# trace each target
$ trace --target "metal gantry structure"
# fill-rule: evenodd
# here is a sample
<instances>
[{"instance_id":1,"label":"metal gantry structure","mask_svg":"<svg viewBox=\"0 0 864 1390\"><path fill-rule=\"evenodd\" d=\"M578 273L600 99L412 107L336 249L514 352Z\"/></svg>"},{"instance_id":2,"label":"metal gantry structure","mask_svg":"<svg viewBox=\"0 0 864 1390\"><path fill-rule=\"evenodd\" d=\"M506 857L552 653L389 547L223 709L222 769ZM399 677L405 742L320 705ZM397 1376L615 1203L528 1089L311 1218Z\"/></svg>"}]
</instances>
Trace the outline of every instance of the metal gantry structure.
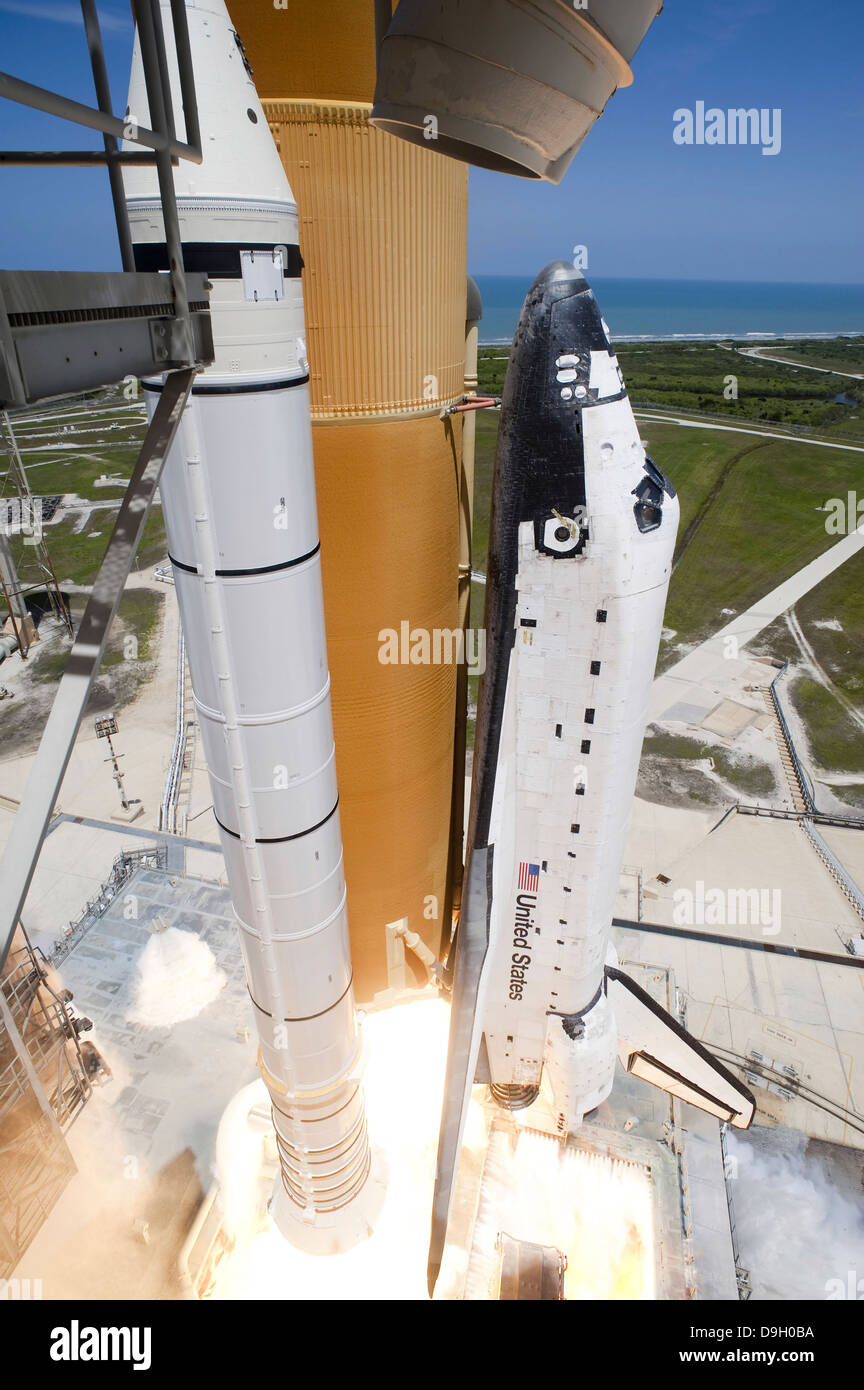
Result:
<instances>
[{"instance_id":1,"label":"metal gantry structure","mask_svg":"<svg viewBox=\"0 0 864 1390\"><path fill-rule=\"evenodd\" d=\"M71 614L61 592L43 531L44 516L43 499L33 495L8 411L0 411L0 447L8 457L8 468L0 488L0 586L6 601L13 632L21 656L25 659L35 636L34 625L27 606L27 595L42 589L54 614L72 636ZM8 536L16 531L24 537L24 545L32 551L32 559L27 568L32 572L32 583L21 577L21 563L13 558Z\"/></svg>"},{"instance_id":2,"label":"metal gantry structure","mask_svg":"<svg viewBox=\"0 0 864 1390\"><path fill-rule=\"evenodd\" d=\"M160 811L159 829L174 834L178 833L178 805L184 772L188 766L188 741L193 722L187 710L187 705L191 691L186 678L187 661L185 639L181 628L178 632L176 717L175 738Z\"/></svg>"},{"instance_id":3,"label":"metal gantry structure","mask_svg":"<svg viewBox=\"0 0 864 1390\"><path fill-rule=\"evenodd\" d=\"M107 742L110 756L105 760L111 762L115 783L119 791L122 810L127 811L130 807L126 793L124 782L124 777L119 764L119 758L122 754L118 755L113 744L112 737L118 733L118 727L115 714L111 713L105 716L97 716L94 721L94 725L97 739L104 738Z\"/></svg>"},{"instance_id":4,"label":"metal gantry structure","mask_svg":"<svg viewBox=\"0 0 864 1390\"><path fill-rule=\"evenodd\" d=\"M110 183L122 265L121 272L0 271L0 412L144 376L165 375L165 385L135 465L58 688L0 867L0 1275L12 1268L75 1169L62 1134L90 1093L90 1082L75 1023L19 923L41 847L114 617L157 489L163 465L198 370L214 358L206 275L185 273L172 168L178 160L203 160L184 0L170 0L186 140L177 137L159 0L136 0L135 6L151 125L113 114L96 2L80 0L98 105L94 108L0 72L0 96L102 133L103 149L68 151L0 151L0 165L106 166ZM120 166L142 162L156 165L168 255L169 273L136 271Z\"/></svg>"},{"instance_id":5,"label":"metal gantry structure","mask_svg":"<svg viewBox=\"0 0 864 1390\"><path fill-rule=\"evenodd\" d=\"M49 985L48 968L20 929L0 982L0 1278L8 1277L76 1169L63 1134L89 1096L91 1085L74 1018L62 994Z\"/></svg>"},{"instance_id":6,"label":"metal gantry structure","mask_svg":"<svg viewBox=\"0 0 864 1390\"><path fill-rule=\"evenodd\" d=\"M123 272L0 271L0 407L30 405L33 401L102 386L134 376L167 374L164 388L133 472L71 651L4 856L0 909L0 962L5 957L33 875L40 848L113 618L150 510L164 462L197 370L213 359L206 276L185 273L172 171L174 159L201 162L202 153L184 0L170 0L186 139L177 137L159 0L139 0L136 11L151 125L146 127L134 116L118 117L110 111L104 53L94 0L80 0L99 106L93 108L0 72L0 95L103 133L104 150L63 152L1 151L0 164L104 164L109 171ZM156 165L168 253L169 274L136 272L119 166L142 161Z\"/></svg>"}]
</instances>

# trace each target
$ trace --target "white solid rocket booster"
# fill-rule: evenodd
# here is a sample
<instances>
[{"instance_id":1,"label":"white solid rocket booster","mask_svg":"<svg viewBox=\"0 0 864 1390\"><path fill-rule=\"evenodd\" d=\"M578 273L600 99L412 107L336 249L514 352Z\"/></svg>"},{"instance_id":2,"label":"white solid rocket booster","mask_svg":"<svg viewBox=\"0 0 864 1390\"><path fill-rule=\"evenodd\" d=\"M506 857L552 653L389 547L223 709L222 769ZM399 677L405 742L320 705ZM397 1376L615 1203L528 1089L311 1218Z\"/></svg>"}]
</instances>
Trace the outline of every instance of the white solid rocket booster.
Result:
<instances>
[{"instance_id":1,"label":"white solid rocket booster","mask_svg":"<svg viewBox=\"0 0 864 1390\"><path fill-rule=\"evenodd\" d=\"M203 269L210 279L215 363L198 376L162 478L161 497L196 706L260 1042L259 1063L270 1094L281 1166L272 1212L279 1228L296 1244L323 1252L341 1248L369 1232L360 1194L371 1170L363 1094L358 1078L360 1042L354 1007L327 663L304 334L297 210L237 36L221 0L186 0L204 155L202 165L179 164L175 181L186 269ZM155 171L129 166L124 175L138 270L168 269ZM130 120L148 111L137 33L129 97ZM180 99L168 4L161 8L176 112ZM152 412L160 389L159 381L143 383Z\"/></svg>"}]
</instances>

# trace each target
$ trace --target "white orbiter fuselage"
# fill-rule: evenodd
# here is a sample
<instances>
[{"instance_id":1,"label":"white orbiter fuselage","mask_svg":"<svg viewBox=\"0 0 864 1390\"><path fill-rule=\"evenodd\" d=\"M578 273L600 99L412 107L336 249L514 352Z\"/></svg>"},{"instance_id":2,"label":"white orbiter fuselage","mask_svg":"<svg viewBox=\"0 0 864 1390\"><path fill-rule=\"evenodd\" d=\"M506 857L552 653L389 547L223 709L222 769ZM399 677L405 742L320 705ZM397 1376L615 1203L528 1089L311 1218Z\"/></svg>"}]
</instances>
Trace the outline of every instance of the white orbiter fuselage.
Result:
<instances>
[{"instance_id":1,"label":"white orbiter fuselage","mask_svg":"<svg viewBox=\"0 0 864 1390\"><path fill-rule=\"evenodd\" d=\"M467 1101L474 1080L488 1080L497 1102L511 1109L531 1104L548 1069L559 1133L566 1134L607 1097L613 1084L617 1056L629 1070L738 1126L749 1125L755 1104L747 1089L619 970L609 938L645 727L677 531L679 507L673 487L644 452L606 325L583 276L565 263L553 263L538 277L526 298L508 365L495 466L486 591L487 666L479 691L465 893L458 932L447 1088L440 1144L429 1278L437 1271Z\"/></svg>"}]
</instances>

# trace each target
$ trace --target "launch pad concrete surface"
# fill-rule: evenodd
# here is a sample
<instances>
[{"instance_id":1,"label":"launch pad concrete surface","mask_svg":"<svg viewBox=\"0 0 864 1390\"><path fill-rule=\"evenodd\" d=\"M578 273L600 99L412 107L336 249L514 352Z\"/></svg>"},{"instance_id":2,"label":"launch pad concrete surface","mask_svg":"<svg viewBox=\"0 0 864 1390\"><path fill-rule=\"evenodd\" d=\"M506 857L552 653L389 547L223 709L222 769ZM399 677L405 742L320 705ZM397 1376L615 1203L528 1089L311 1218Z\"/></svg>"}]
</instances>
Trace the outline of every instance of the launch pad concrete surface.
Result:
<instances>
[{"instance_id":1,"label":"launch pad concrete surface","mask_svg":"<svg viewBox=\"0 0 864 1390\"><path fill-rule=\"evenodd\" d=\"M92 817L62 813L52 821L28 895L23 921L33 944L49 956L68 924L77 921L87 902L98 898L103 885L109 877L115 859L123 852L159 848L166 850L168 871L181 874L187 870L191 876L208 880L225 887L225 871L219 847L137 826L119 825ZM14 813L0 807L0 848L6 842Z\"/></svg>"},{"instance_id":2,"label":"launch pad concrete surface","mask_svg":"<svg viewBox=\"0 0 864 1390\"><path fill-rule=\"evenodd\" d=\"M545 1089L529 1109L505 1113L475 1086L475 1115L468 1129L456 1189L451 1235L442 1268L440 1296L483 1301L496 1297L496 1238L502 1230L515 1239L557 1246L568 1259L564 1296L577 1299L738 1299L735 1248L729 1206L719 1121L678 1102L619 1068L611 1095L564 1144L555 1133L555 1116ZM628 960L622 964L662 1007L676 1009L675 979L669 972Z\"/></svg>"},{"instance_id":3,"label":"launch pad concrete surface","mask_svg":"<svg viewBox=\"0 0 864 1390\"><path fill-rule=\"evenodd\" d=\"M157 592L162 599L158 627L151 642L156 661L148 680L139 689L132 701L117 711L119 731L114 740L129 799L144 806L137 824L149 828L156 828L172 746L176 715L178 611L173 586L154 581L151 571L130 575L125 592L143 588ZM113 777L105 741L96 737L93 715L84 716L57 802L61 810L105 820L121 805ZM35 754L31 753L5 758L0 765L0 791L7 798L21 799ZM4 682L24 681L21 665L4 670Z\"/></svg>"},{"instance_id":4,"label":"launch pad concrete surface","mask_svg":"<svg viewBox=\"0 0 864 1390\"><path fill-rule=\"evenodd\" d=\"M216 1128L230 1096L257 1076L249 1007L228 893L216 880L225 880L198 750L187 839L160 835L154 828L175 722L176 630L166 616L158 681L146 687L121 720L121 744L147 772L145 815L131 827L109 822L114 788L93 737L82 731L83 752L63 787L60 814L45 842L23 921L46 950L104 881L119 850L162 843L170 847L169 874L139 874L59 967L78 1009L96 1022L92 1037L113 1070L113 1079L93 1097L67 1136L79 1170L20 1265L18 1275L42 1279L45 1297L182 1298L176 1258L213 1176ZM808 1093L753 1085L758 1105L755 1131L729 1143L733 1159L750 1143L766 1163L789 1135L826 1146L819 1161L851 1193L857 1190L863 1136L842 1112L864 1112L862 1089L864 974L846 955L845 944L863 925L797 822L733 815L718 826L723 809L674 808L634 800L617 914L635 923L641 873L644 924L614 933L620 956L672 972L685 999L688 1027L733 1066L754 1050L795 1072ZM716 1123L684 1106L691 1237L696 1297L735 1299L737 1287ZM154 1026L134 1020L136 968L157 920L202 939L228 981L194 1017ZM598 1115L598 1128L643 1140L667 1101L651 1088L619 1074L615 1115ZM768 918L715 924L698 920L699 884L705 892L768 889ZM661 716L697 724L725 698L740 699L741 674L718 660L716 690L692 684L685 711L668 690ZM756 1162L730 1185L743 1247L769 1171ZM864 836L857 830L823 826L824 840L854 878L864 880ZM0 789L12 804L0 804L0 842L6 839L30 759L0 765ZM766 1255L752 1244L740 1257L752 1266L754 1297L789 1298L798 1285L758 1269ZM836 955L837 963L767 953L760 946L775 944ZM829 1247L840 1218L827 1197L821 1210ZM776 1194L786 1191L780 1158L768 1174ZM800 1182L811 1183L812 1148L801 1156ZM139 897L139 918L123 916L128 893ZM144 710L140 741L132 710ZM675 937L651 930L651 925L675 928ZM705 939L706 934L730 938L728 946ZM170 588L165 614L177 614ZM742 736L764 738L756 724Z\"/></svg>"},{"instance_id":5,"label":"launch pad concrete surface","mask_svg":"<svg viewBox=\"0 0 864 1390\"><path fill-rule=\"evenodd\" d=\"M18 1268L19 1277L42 1278L45 1297L183 1298L177 1258L214 1175L216 1129L230 1097L257 1076L243 971L228 895L220 886L151 870L138 872L105 916L90 929L60 968L79 1010L94 1019L93 1039L113 1070L112 1080L96 1092L67 1136L79 1170ZM737 1299L735 1246L727 1201L730 1191L740 1230L758 1206L764 1167L741 1158L742 1146L770 1142L770 1130L727 1139L726 1173L717 1122L686 1105L673 1117L669 1097L620 1072L613 1094L572 1146L651 1173L654 1229L664 1231L654 1296ZM725 973L727 955L740 960L741 950L618 931L618 950L644 988L668 994L667 962L690 1002L688 1025L711 1042L704 999L720 996L713 1016L735 1020L750 1007L752 984L747 970L733 978ZM150 974L157 990L141 997L141 956L173 930L196 937L213 956L164 997L164 979ZM431 1075L422 1089L423 1109L434 1113L422 1182L411 1179L411 1210L426 1203L413 1228L411 1264L421 1271L409 1293L405 1274L382 1296L421 1298L438 1104ZM755 1236L741 1261L750 1269L756 1297L792 1297ZM820 1161L851 1194L861 1178L850 1149L826 1149ZM798 1124L799 1115L778 1097L759 1092L758 1125L772 1124L766 1108L787 1106L774 1123ZM757 969L782 967L818 982L814 962L761 958ZM472 1268L473 1296L489 1297L489 1249ZM808 1028L799 1028L798 1053L809 1061L829 1052ZM404 1130L404 1104L381 1096L376 1129L388 1114ZM164 1022L186 997L201 1005L194 1017ZM771 1198L782 1205L787 1190L782 1163L774 1175ZM818 1123L823 1112L798 1100L802 1125ZM812 1184L812 1150L806 1151L796 1181ZM302 1297L290 1280L267 1297ZM497 1130L521 1123L494 1109ZM163 1022L141 1021L156 1000ZM208 1002L215 970L227 978ZM841 1220L825 1196L823 1220ZM317 1297L328 1297L328 1280L321 1269ZM768 1015L760 1021L780 1032L790 1028ZM477 1190L469 1200L468 1217L475 1220ZM775 1128L776 1142L782 1144L790 1129ZM726 1183L730 1157L737 1182ZM533 1107L520 1122L534 1127ZM275 1267L291 1267L290 1250ZM692 853L702 842L690 835ZM647 957L661 965L635 964Z\"/></svg>"},{"instance_id":6,"label":"launch pad concrete surface","mask_svg":"<svg viewBox=\"0 0 864 1390\"><path fill-rule=\"evenodd\" d=\"M634 804L626 854L629 863L642 865L645 923L614 932L619 954L673 968L677 983L687 1000L687 1027L730 1065L744 1064L754 1051L790 1071L791 1086L756 1086L757 1124L792 1127L815 1139L864 1148L864 972L844 946L863 924L797 822L732 815L714 830L715 818L661 808L637 800ZM829 833L837 855L856 863L864 847L861 831L832 828ZM633 880L623 877L618 915L635 921ZM771 946L810 950L835 957L831 962L771 952ZM705 939L706 934L730 940L729 946ZM675 935L656 930L656 926L673 928Z\"/></svg>"},{"instance_id":7,"label":"launch pad concrete surface","mask_svg":"<svg viewBox=\"0 0 864 1390\"><path fill-rule=\"evenodd\" d=\"M858 530L838 541L749 608L734 618L656 679L651 699L650 716L654 720L677 701L699 703L705 687L723 678L722 672L728 672L731 654L754 639L779 616L789 610L797 601L864 547L864 533Z\"/></svg>"}]
</instances>

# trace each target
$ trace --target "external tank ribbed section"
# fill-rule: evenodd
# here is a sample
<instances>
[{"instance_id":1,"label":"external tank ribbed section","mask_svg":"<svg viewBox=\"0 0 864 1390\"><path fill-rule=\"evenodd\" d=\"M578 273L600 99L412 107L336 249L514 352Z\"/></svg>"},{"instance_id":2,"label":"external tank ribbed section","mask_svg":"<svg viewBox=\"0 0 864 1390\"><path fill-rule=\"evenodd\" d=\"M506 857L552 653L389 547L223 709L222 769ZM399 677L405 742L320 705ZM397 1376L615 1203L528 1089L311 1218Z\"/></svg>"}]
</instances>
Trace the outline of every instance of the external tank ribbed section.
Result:
<instances>
[{"instance_id":1,"label":"external tank ribbed section","mask_svg":"<svg viewBox=\"0 0 864 1390\"><path fill-rule=\"evenodd\" d=\"M376 11L384 8L375 0L281 0L284 8L254 0L231 0L231 14L254 68L256 84L262 100L292 98L371 102L376 82L376 52L375 31ZM391 0L391 11L398 1Z\"/></svg>"},{"instance_id":2,"label":"external tank ribbed section","mask_svg":"<svg viewBox=\"0 0 864 1390\"><path fill-rule=\"evenodd\" d=\"M351 889L351 932L358 998L369 999L392 983L386 948L386 924L405 920L437 954L449 928L448 850L456 692L456 663L410 658L411 636L458 630L458 521L462 420L440 412L463 394L467 180L464 168L382 135L367 125L369 106L358 103L281 102L265 105L298 200L306 298L314 447L323 541L325 598L342 805L346 870ZM399 633L399 661L382 663L383 634Z\"/></svg>"},{"instance_id":3,"label":"external tank ribbed section","mask_svg":"<svg viewBox=\"0 0 864 1390\"><path fill-rule=\"evenodd\" d=\"M427 411L462 396L464 371L465 233L467 209L467 177L465 167L379 133L367 124L371 107L364 102L267 101L264 108L300 209L300 243L306 264L305 285L313 415L314 420Z\"/></svg>"},{"instance_id":4,"label":"external tank ribbed section","mask_svg":"<svg viewBox=\"0 0 864 1390\"><path fill-rule=\"evenodd\" d=\"M457 667L447 662L411 664L409 632L457 629L458 534L455 513L455 479L458 473L458 435L443 438L440 420L424 419L313 427L324 567L325 598L346 872L351 894L351 943L358 1000L368 999L388 986L386 924L404 919L437 955L446 912L448 848ZM382 665L380 633L394 633L406 659ZM425 973L420 963L407 982L425 983Z\"/></svg>"},{"instance_id":5,"label":"external tank ribbed section","mask_svg":"<svg viewBox=\"0 0 864 1390\"><path fill-rule=\"evenodd\" d=\"M457 668L453 661L379 661L383 633L454 631L460 628L458 597L462 417L440 415L464 390L467 167L384 134L367 125L375 84L375 6L367 0L293 0L286 12L251 0L231 0L231 15L244 42L299 212L327 634L356 998L364 1000L401 983L425 983L426 971L409 952L402 969L392 967L403 941L388 953L388 924L405 921L436 954L450 931L449 847Z\"/></svg>"}]
</instances>

